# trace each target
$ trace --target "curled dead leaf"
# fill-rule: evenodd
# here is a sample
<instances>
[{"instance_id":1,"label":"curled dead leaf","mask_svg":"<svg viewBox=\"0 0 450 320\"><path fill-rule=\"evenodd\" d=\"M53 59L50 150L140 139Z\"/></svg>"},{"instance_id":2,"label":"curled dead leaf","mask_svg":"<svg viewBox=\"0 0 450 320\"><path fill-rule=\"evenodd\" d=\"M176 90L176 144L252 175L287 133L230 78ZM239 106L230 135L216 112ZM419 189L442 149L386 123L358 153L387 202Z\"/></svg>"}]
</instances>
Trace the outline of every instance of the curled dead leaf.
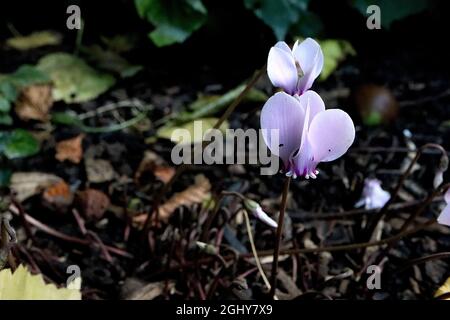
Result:
<instances>
[{"instance_id":1,"label":"curled dead leaf","mask_svg":"<svg viewBox=\"0 0 450 320\"><path fill-rule=\"evenodd\" d=\"M83 156L82 141L85 135L81 134L76 137L58 142L56 146L56 153L55 158L59 161L63 162L65 160L69 161L76 164L80 163Z\"/></svg>"},{"instance_id":2,"label":"curled dead leaf","mask_svg":"<svg viewBox=\"0 0 450 320\"><path fill-rule=\"evenodd\" d=\"M45 122L49 120L49 112L53 104L52 91L52 87L48 84L36 84L27 87L23 89L15 105L15 111L19 118L25 121L32 120L36 120L40 121Z\"/></svg>"},{"instance_id":3,"label":"curled dead leaf","mask_svg":"<svg viewBox=\"0 0 450 320\"><path fill-rule=\"evenodd\" d=\"M87 189L82 191L77 194L77 202L80 208L82 214L84 215L86 219L91 220L98 220L102 218L105 212L108 208L110 204L110 200L108 196L100 190L92 189Z\"/></svg>"},{"instance_id":4,"label":"curled dead leaf","mask_svg":"<svg viewBox=\"0 0 450 320\"><path fill-rule=\"evenodd\" d=\"M195 178L195 183L187 188L181 192L175 194L165 203L159 207L158 214L158 220L167 223L169 219L175 211L178 208L182 206L190 206L194 204L198 204L209 198L210 194L211 186L210 181L203 175L197 175ZM148 214L143 214L137 216L133 218L133 222L141 227L146 220Z\"/></svg>"},{"instance_id":5,"label":"curled dead leaf","mask_svg":"<svg viewBox=\"0 0 450 320\"><path fill-rule=\"evenodd\" d=\"M46 173L38 172L14 172L11 177L11 183L10 188L15 194L16 199L21 202L35 195L41 193L45 189L57 183L59 183L64 180L55 175Z\"/></svg>"},{"instance_id":6,"label":"curled dead leaf","mask_svg":"<svg viewBox=\"0 0 450 320\"><path fill-rule=\"evenodd\" d=\"M135 181L138 182L143 174L148 171L151 171L156 178L160 180L164 183L168 183L175 173L175 168L168 165L164 159L154 152L149 150L144 153L144 156L135 174Z\"/></svg>"}]
</instances>

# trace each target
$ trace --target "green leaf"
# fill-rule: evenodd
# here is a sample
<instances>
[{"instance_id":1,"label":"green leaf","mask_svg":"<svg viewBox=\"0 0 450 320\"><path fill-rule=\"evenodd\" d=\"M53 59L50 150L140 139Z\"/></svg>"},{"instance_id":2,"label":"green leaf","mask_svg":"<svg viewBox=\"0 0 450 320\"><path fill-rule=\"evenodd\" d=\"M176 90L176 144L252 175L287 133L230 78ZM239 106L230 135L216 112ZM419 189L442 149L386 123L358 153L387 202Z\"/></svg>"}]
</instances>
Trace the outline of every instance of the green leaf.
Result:
<instances>
[{"instance_id":1,"label":"green leaf","mask_svg":"<svg viewBox=\"0 0 450 320\"><path fill-rule=\"evenodd\" d=\"M55 101L63 100L67 103L78 103L92 100L109 89L115 83L115 79L111 75L98 72L87 64L81 59L73 55L65 53L52 53L40 59L38 63L37 68L49 76L52 80L54 85L53 94Z\"/></svg>"},{"instance_id":2,"label":"green leaf","mask_svg":"<svg viewBox=\"0 0 450 320\"><path fill-rule=\"evenodd\" d=\"M9 113L5 112L0 112L0 125L4 125L9 126L13 124L13 120Z\"/></svg>"},{"instance_id":3,"label":"green leaf","mask_svg":"<svg viewBox=\"0 0 450 320\"><path fill-rule=\"evenodd\" d=\"M48 83L52 80L47 75L39 70L35 67L30 65L23 65L17 69L14 73L10 75L9 79L16 87L21 88L36 84Z\"/></svg>"},{"instance_id":4,"label":"green leaf","mask_svg":"<svg viewBox=\"0 0 450 320\"><path fill-rule=\"evenodd\" d=\"M16 129L11 132L0 132L0 151L9 159L13 159L17 158L30 156L36 154L39 150L39 143L30 133L25 130L21 129Z\"/></svg>"},{"instance_id":5,"label":"green leaf","mask_svg":"<svg viewBox=\"0 0 450 320\"><path fill-rule=\"evenodd\" d=\"M179 126L175 125L172 123L168 123L164 126L158 129L156 136L160 138L168 139L175 143L190 141L192 143L197 143L202 141L204 133L209 130L212 129L217 122L218 118L211 118L204 118L189 122ZM176 137L176 138L172 136L175 130L182 129L186 130L187 136L180 137ZM201 122L202 129L201 134L195 134L195 122ZM220 126L219 130L223 132L230 127L227 121L226 121Z\"/></svg>"},{"instance_id":6,"label":"green leaf","mask_svg":"<svg viewBox=\"0 0 450 320\"><path fill-rule=\"evenodd\" d=\"M5 78L7 79L0 80L0 98L5 99L9 101L15 101L18 95L17 89L16 88L12 82L11 82L9 77Z\"/></svg>"},{"instance_id":7,"label":"green leaf","mask_svg":"<svg viewBox=\"0 0 450 320\"><path fill-rule=\"evenodd\" d=\"M207 11L200 0L135 0L135 5L140 17L146 19L155 26L155 30L148 35L154 43L159 47L170 45L176 43L180 43L187 39L191 34L202 26L206 20Z\"/></svg>"},{"instance_id":8,"label":"green leaf","mask_svg":"<svg viewBox=\"0 0 450 320\"><path fill-rule=\"evenodd\" d=\"M52 122L59 124L73 126L80 126L83 124L82 123L75 112L71 111L67 111L65 112L56 112L52 113Z\"/></svg>"},{"instance_id":9,"label":"green leaf","mask_svg":"<svg viewBox=\"0 0 450 320\"><path fill-rule=\"evenodd\" d=\"M252 10L258 18L259 18L272 29L275 35L278 40L284 40L287 33L292 25L298 22L302 14L307 11L307 8L310 0L244 0L245 8Z\"/></svg>"},{"instance_id":10,"label":"green leaf","mask_svg":"<svg viewBox=\"0 0 450 320\"><path fill-rule=\"evenodd\" d=\"M302 11L297 22L290 28L290 34L296 35L300 36L304 38L309 37L315 37L319 36L322 31L324 27L322 22L319 16L314 13L310 11Z\"/></svg>"},{"instance_id":11,"label":"green leaf","mask_svg":"<svg viewBox=\"0 0 450 320\"><path fill-rule=\"evenodd\" d=\"M234 101L242 92L245 88L245 85L239 85L239 86L222 95L204 96L200 97L189 106L187 110L177 115L176 120L178 122L185 122L212 115L216 113L226 107ZM262 102L267 100L267 95L261 91L253 88L249 91L245 97L245 101Z\"/></svg>"},{"instance_id":12,"label":"green leaf","mask_svg":"<svg viewBox=\"0 0 450 320\"><path fill-rule=\"evenodd\" d=\"M0 272L0 300L81 300L81 294L80 290L81 282L81 278L78 278L71 283L78 282L72 289L64 288L58 288L53 284L47 284L45 283L41 274L33 275L22 265L21 265L12 273L10 269L5 269Z\"/></svg>"},{"instance_id":13,"label":"green leaf","mask_svg":"<svg viewBox=\"0 0 450 320\"><path fill-rule=\"evenodd\" d=\"M10 47L14 48L14 49L23 51L41 47L41 46L56 45L60 44L61 40L61 36L55 32L45 31L39 31L26 36L20 36L7 39L6 44Z\"/></svg>"},{"instance_id":14,"label":"green leaf","mask_svg":"<svg viewBox=\"0 0 450 320\"><path fill-rule=\"evenodd\" d=\"M6 113L10 111L11 107L11 102L7 99L4 97L0 95L0 114Z\"/></svg>"},{"instance_id":15,"label":"green leaf","mask_svg":"<svg viewBox=\"0 0 450 320\"><path fill-rule=\"evenodd\" d=\"M380 7L381 17L381 22L382 26L389 29L393 21L400 20L411 15L416 14L424 10L428 7L429 3L427 0L398 0L394 1L390 0L353 0L353 6L357 9L365 16L367 16L367 7L371 5L377 5Z\"/></svg>"},{"instance_id":16,"label":"green leaf","mask_svg":"<svg viewBox=\"0 0 450 320\"><path fill-rule=\"evenodd\" d=\"M323 81L325 80L335 71L341 61L342 62L348 55L356 55L355 50L349 42L345 40L328 39L319 41L324 55L324 64L322 72L319 79Z\"/></svg>"}]
</instances>

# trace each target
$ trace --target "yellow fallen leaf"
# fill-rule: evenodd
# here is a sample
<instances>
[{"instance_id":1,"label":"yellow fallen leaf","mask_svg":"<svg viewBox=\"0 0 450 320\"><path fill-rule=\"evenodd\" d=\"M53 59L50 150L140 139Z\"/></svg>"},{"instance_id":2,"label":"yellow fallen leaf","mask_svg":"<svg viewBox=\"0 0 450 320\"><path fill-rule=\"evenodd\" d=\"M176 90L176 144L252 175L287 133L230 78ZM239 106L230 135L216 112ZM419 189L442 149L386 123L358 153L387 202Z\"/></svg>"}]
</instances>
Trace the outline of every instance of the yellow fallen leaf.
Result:
<instances>
[{"instance_id":1,"label":"yellow fallen leaf","mask_svg":"<svg viewBox=\"0 0 450 320\"><path fill-rule=\"evenodd\" d=\"M74 289L58 288L52 284L46 284L43 279L42 275L33 275L22 265L20 265L13 274L10 269L5 269L0 272L0 300L81 300L81 293L79 289L80 280L77 280L77 284L78 288Z\"/></svg>"},{"instance_id":2,"label":"yellow fallen leaf","mask_svg":"<svg viewBox=\"0 0 450 320\"><path fill-rule=\"evenodd\" d=\"M55 32L45 31L37 31L39 32L34 32L26 36L21 36L10 38L6 41L7 45L17 50L25 51L27 50L49 45L56 45L60 44L61 40L61 36Z\"/></svg>"},{"instance_id":3,"label":"yellow fallen leaf","mask_svg":"<svg viewBox=\"0 0 450 320\"><path fill-rule=\"evenodd\" d=\"M437 297L447 293L450 293L450 276L445 282L435 293L434 297ZM450 300L450 298L446 298L445 300Z\"/></svg>"}]
</instances>

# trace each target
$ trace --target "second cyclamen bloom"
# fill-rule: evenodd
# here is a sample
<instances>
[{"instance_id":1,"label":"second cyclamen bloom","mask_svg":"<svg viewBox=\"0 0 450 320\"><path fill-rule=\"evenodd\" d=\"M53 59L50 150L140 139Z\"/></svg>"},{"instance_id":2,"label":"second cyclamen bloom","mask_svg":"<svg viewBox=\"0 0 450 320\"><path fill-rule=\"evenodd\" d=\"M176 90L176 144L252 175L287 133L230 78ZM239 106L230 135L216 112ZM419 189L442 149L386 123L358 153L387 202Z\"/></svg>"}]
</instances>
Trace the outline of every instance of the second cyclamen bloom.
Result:
<instances>
[{"instance_id":1,"label":"second cyclamen bloom","mask_svg":"<svg viewBox=\"0 0 450 320\"><path fill-rule=\"evenodd\" d=\"M261 125L265 142L271 152L280 157L283 162L286 175L295 177L300 176L315 178L318 173L316 169L318 163L332 161L343 155L353 143L355 136L355 128L352 120L347 113L339 109L333 109L325 110L324 102L316 92L310 90L299 96L291 96L283 92L277 93L266 101L261 113ZM272 141L271 130L278 130L279 135L277 141Z\"/></svg>"},{"instance_id":2,"label":"second cyclamen bloom","mask_svg":"<svg viewBox=\"0 0 450 320\"><path fill-rule=\"evenodd\" d=\"M319 44L310 37L300 43L296 41L292 49L284 42L280 41L275 46L270 49L268 57L267 68L268 75L273 85L281 88L289 94L293 95L297 94L301 95L311 87L314 81L322 71L324 60L323 54Z\"/></svg>"}]
</instances>

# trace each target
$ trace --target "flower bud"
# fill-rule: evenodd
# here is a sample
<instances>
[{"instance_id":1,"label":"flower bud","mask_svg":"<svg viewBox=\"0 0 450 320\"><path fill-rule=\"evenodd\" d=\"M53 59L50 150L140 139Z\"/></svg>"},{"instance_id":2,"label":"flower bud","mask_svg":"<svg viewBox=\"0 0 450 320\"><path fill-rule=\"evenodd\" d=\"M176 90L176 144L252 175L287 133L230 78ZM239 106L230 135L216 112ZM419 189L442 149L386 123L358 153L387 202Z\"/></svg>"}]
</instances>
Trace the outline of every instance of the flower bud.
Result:
<instances>
[{"instance_id":1,"label":"flower bud","mask_svg":"<svg viewBox=\"0 0 450 320\"><path fill-rule=\"evenodd\" d=\"M278 227L278 224L266 214L258 203L250 199L246 198L244 201L244 205L247 210L253 214L253 216L260 220L271 227L276 228Z\"/></svg>"}]
</instances>

